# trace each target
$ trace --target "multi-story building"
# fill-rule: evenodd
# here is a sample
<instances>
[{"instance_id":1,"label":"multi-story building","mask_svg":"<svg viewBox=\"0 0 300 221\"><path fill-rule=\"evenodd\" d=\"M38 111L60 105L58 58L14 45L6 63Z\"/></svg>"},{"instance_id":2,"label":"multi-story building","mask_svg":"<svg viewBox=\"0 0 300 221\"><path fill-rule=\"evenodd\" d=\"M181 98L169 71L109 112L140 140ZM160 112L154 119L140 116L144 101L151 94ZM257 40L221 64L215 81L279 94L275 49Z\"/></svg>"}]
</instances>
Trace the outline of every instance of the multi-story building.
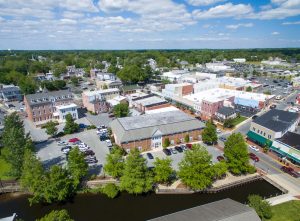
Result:
<instances>
[{"instance_id":1,"label":"multi-story building","mask_svg":"<svg viewBox=\"0 0 300 221\"><path fill-rule=\"evenodd\" d=\"M101 90L93 91L84 91L82 94L82 96L83 106L87 108L87 110L92 112L94 113L98 113L107 112L109 109L110 108L107 102L107 101L116 97L119 96L119 89L117 88L112 88L110 89Z\"/></svg>"},{"instance_id":2,"label":"multi-story building","mask_svg":"<svg viewBox=\"0 0 300 221\"><path fill-rule=\"evenodd\" d=\"M0 99L6 102L15 101L21 101L23 98L23 96L21 92L19 87L18 86L10 85L5 85L1 84L0 87Z\"/></svg>"},{"instance_id":3,"label":"multi-story building","mask_svg":"<svg viewBox=\"0 0 300 221\"><path fill-rule=\"evenodd\" d=\"M132 106L140 112L144 113L145 111L150 110L157 109L170 106L170 104L164 99L151 94L144 96L132 99Z\"/></svg>"},{"instance_id":4,"label":"multi-story building","mask_svg":"<svg viewBox=\"0 0 300 221\"><path fill-rule=\"evenodd\" d=\"M300 120L300 117L298 113L296 113L275 109L273 109L257 118L251 122L250 129L248 133L247 132L248 139L258 144L263 146L267 144L267 140L273 141L282 137L288 132L294 132Z\"/></svg>"},{"instance_id":5,"label":"multi-story building","mask_svg":"<svg viewBox=\"0 0 300 221\"><path fill-rule=\"evenodd\" d=\"M109 80L114 81L118 80L117 79L116 75L112 73L103 72L102 70L98 69L91 69L90 72L90 77L93 79L97 79L101 81Z\"/></svg>"},{"instance_id":6,"label":"multi-story building","mask_svg":"<svg viewBox=\"0 0 300 221\"><path fill-rule=\"evenodd\" d=\"M270 148L272 151L280 155L281 157L285 157L286 158L295 164L300 165L300 134L293 133L291 132L287 132L284 136L278 139L274 140L271 147Z\"/></svg>"},{"instance_id":7,"label":"multi-story building","mask_svg":"<svg viewBox=\"0 0 300 221\"><path fill-rule=\"evenodd\" d=\"M144 151L159 148L161 148L165 139L168 138L172 145L180 142L184 142L184 137L189 134L190 141L197 140L201 140L201 132L204 127L204 124L195 118L188 115L181 111L169 111L171 112L158 113L147 115L143 115L132 117L118 118L114 120L111 124L112 132L116 143L123 148L128 151L133 148L137 148Z\"/></svg>"},{"instance_id":8,"label":"multi-story building","mask_svg":"<svg viewBox=\"0 0 300 221\"><path fill-rule=\"evenodd\" d=\"M33 122L37 125L43 124L50 120L56 120L63 123L64 119L63 117L68 113L77 118L78 118L78 114L74 115L74 112L77 112L77 109L73 103L73 96L71 92L67 90L59 90L61 91L46 92L26 95L24 98L24 102L27 115L29 120ZM60 112L64 111L64 113Z\"/></svg>"},{"instance_id":9,"label":"multi-story building","mask_svg":"<svg viewBox=\"0 0 300 221\"><path fill-rule=\"evenodd\" d=\"M167 84L163 90L162 88L162 95L167 98L180 97L188 95L193 93L193 85L189 83L181 83L179 84Z\"/></svg>"},{"instance_id":10,"label":"multi-story building","mask_svg":"<svg viewBox=\"0 0 300 221\"><path fill-rule=\"evenodd\" d=\"M96 83L96 87L101 90L102 89L108 88L108 89L112 88L116 88L120 89L122 86L122 82L119 80L111 81L113 80L98 80L97 78Z\"/></svg>"},{"instance_id":11,"label":"multi-story building","mask_svg":"<svg viewBox=\"0 0 300 221\"><path fill-rule=\"evenodd\" d=\"M78 77L83 77L85 73L84 69L82 68L76 68L75 65L71 65L73 66L68 66L66 67L67 71L66 76L69 77L75 76Z\"/></svg>"}]
</instances>

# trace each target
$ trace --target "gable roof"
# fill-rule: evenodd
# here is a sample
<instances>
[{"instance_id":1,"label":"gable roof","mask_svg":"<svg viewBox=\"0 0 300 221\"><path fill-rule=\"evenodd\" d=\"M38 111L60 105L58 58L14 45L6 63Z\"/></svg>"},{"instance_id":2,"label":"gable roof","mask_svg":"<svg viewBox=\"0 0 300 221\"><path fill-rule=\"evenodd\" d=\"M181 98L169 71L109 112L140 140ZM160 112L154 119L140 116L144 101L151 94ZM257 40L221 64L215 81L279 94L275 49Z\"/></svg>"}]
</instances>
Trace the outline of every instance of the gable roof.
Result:
<instances>
[{"instance_id":1,"label":"gable roof","mask_svg":"<svg viewBox=\"0 0 300 221\"><path fill-rule=\"evenodd\" d=\"M131 117L119 118L115 119L111 124L112 131L117 135L119 142L126 142L144 139L151 138L158 130L163 135L192 131L193 130L204 128L204 124L193 117L190 116L181 111L171 111L169 112L159 113L148 115L143 115Z\"/></svg>"},{"instance_id":2,"label":"gable roof","mask_svg":"<svg viewBox=\"0 0 300 221\"><path fill-rule=\"evenodd\" d=\"M300 134L293 133L291 132L287 132L284 136L278 139L280 141L283 143L284 143L294 148L299 150L300 152Z\"/></svg>"},{"instance_id":3,"label":"gable roof","mask_svg":"<svg viewBox=\"0 0 300 221\"><path fill-rule=\"evenodd\" d=\"M276 132L286 131L299 117L299 114L297 113L290 112L276 109L272 109L266 113L256 118L253 122Z\"/></svg>"},{"instance_id":4,"label":"gable roof","mask_svg":"<svg viewBox=\"0 0 300 221\"><path fill-rule=\"evenodd\" d=\"M236 111L232 108L230 107L226 107L224 106L222 107L216 112L222 115L229 116L234 114L235 112Z\"/></svg>"},{"instance_id":5,"label":"gable roof","mask_svg":"<svg viewBox=\"0 0 300 221\"><path fill-rule=\"evenodd\" d=\"M252 221L260 221L260 219L256 213L253 209L240 203L227 198L225 199L203 205L195 207L163 216L156 218L150 220L153 221L239 221L243 220Z\"/></svg>"}]
</instances>

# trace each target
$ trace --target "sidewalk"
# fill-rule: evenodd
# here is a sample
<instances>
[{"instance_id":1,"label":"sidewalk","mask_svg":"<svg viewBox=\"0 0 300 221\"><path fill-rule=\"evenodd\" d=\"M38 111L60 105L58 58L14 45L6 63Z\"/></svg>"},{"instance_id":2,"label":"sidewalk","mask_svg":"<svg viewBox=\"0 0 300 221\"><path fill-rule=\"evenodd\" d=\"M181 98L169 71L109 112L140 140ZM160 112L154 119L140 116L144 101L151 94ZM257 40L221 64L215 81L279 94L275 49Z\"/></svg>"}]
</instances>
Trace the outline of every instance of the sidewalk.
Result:
<instances>
[{"instance_id":1,"label":"sidewalk","mask_svg":"<svg viewBox=\"0 0 300 221\"><path fill-rule=\"evenodd\" d=\"M277 196L267 199L266 199L272 206L286 202L294 200L300 200L292 195L293 194L288 193L286 194L285 194Z\"/></svg>"}]
</instances>

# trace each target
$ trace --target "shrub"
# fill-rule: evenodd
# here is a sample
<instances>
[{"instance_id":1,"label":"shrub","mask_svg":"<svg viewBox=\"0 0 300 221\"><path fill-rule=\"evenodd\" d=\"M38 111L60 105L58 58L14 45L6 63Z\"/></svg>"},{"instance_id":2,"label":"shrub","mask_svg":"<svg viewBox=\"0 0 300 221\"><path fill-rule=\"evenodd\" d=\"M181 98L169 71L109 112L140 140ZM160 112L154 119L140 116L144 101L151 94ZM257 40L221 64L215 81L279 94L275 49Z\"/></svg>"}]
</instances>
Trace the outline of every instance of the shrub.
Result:
<instances>
[{"instance_id":1,"label":"shrub","mask_svg":"<svg viewBox=\"0 0 300 221\"><path fill-rule=\"evenodd\" d=\"M102 188L101 189L101 193L105 194L106 195L110 198L114 198L119 194L119 190L118 186L115 185L115 184L109 183L111 184L107 184Z\"/></svg>"},{"instance_id":2,"label":"shrub","mask_svg":"<svg viewBox=\"0 0 300 221\"><path fill-rule=\"evenodd\" d=\"M163 148L168 148L166 147L170 146L170 142L169 138L165 138L163 142Z\"/></svg>"}]
</instances>

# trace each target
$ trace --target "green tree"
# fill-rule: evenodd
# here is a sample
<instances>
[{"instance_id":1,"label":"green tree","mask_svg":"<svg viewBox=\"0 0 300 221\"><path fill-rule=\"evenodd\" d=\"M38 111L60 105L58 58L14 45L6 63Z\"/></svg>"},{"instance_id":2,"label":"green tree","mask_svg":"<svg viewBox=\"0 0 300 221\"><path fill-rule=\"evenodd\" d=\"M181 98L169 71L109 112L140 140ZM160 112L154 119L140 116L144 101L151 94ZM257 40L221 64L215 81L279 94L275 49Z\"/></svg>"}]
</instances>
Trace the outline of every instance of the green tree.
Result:
<instances>
[{"instance_id":1,"label":"green tree","mask_svg":"<svg viewBox=\"0 0 300 221\"><path fill-rule=\"evenodd\" d=\"M250 166L249 161L249 157L247 147L247 145L241 133L232 133L234 134L230 135L225 143L224 151L224 155L226 158L227 163L229 171L234 174L238 175L239 174L243 174L249 172Z\"/></svg>"},{"instance_id":2,"label":"green tree","mask_svg":"<svg viewBox=\"0 0 300 221\"><path fill-rule=\"evenodd\" d=\"M136 149L133 149L129 154L126 159L125 164L124 171L123 175L120 180L120 186L121 190L124 190L131 194L139 194L147 192L153 189L153 178L151 173L148 169L146 165L146 159L140 156L140 152Z\"/></svg>"},{"instance_id":3,"label":"green tree","mask_svg":"<svg viewBox=\"0 0 300 221\"><path fill-rule=\"evenodd\" d=\"M75 148L73 148L69 153L67 161L68 163L68 169L72 177L73 181L74 188L76 189L80 183L83 178L87 175L88 171L88 165L85 161L84 157L85 157L83 153L81 153L77 147Z\"/></svg>"},{"instance_id":4,"label":"green tree","mask_svg":"<svg viewBox=\"0 0 300 221\"><path fill-rule=\"evenodd\" d=\"M66 67L66 65L62 62L60 63L56 63L53 68L53 73L55 77L60 77L61 74L65 74L67 70Z\"/></svg>"},{"instance_id":5,"label":"green tree","mask_svg":"<svg viewBox=\"0 0 300 221\"><path fill-rule=\"evenodd\" d=\"M124 68L117 72L117 76L121 79L122 82L129 83L136 83L140 81L145 81L147 78L146 74L144 72L141 68L136 65L132 65L128 66L125 66Z\"/></svg>"},{"instance_id":6,"label":"green tree","mask_svg":"<svg viewBox=\"0 0 300 221\"><path fill-rule=\"evenodd\" d=\"M231 118L229 118L225 120L223 124L224 127L227 128L232 128L234 125L234 120Z\"/></svg>"},{"instance_id":7,"label":"green tree","mask_svg":"<svg viewBox=\"0 0 300 221\"><path fill-rule=\"evenodd\" d=\"M115 106L114 105L113 112L115 116L116 117L120 118L123 117L127 117L129 114L129 108L127 103L121 103L119 104Z\"/></svg>"},{"instance_id":8,"label":"green tree","mask_svg":"<svg viewBox=\"0 0 300 221\"><path fill-rule=\"evenodd\" d=\"M110 183L108 184L106 184L102 189L101 187L101 192L106 195L110 198L114 198L119 194L119 190L118 186L114 185L116 184Z\"/></svg>"},{"instance_id":9,"label":"green tree","mask_svg":"<svg viewBox=\"0 0 300 221\"><path fill-rule=\"evenodd\" d=\"M252 92L252 87L250 86L249 85L246 89L247 92Z\"/></svg>"},{"instance_id":10,"label":"green tree","mask_svg":"<svg viewBox=\"0 0 300 221\"><path fill-rule=\"evenodd\" d=\"M75 220L71 219L67 211L65 210L55 210L51 211L51 212L40 219L35 220L37 221L73 221Z\"/></svg>"},{"instance_id":11,"label":"green tree","mask_svg":"<svg viewBox=\"0 0 300 221\"><path fill-rule=\"evenodd\" d=\"M53 121L50 121L48 122L43 126L46 130L46 132L49 136L54 137L57 133L58 130L56 126L57 126L57 123Z\"/></svg>"},{"instance_id":12,"label":"green tree","mask_svg":"<svg viewBox=\"0 0 300 221\"><path fill-rule=\"evenodd\" d=\"M47 184L47 182L45 182L45 172L43 167L42 164L30 150L26 150L24 156L24 161L22 171L22 175L20 178L20 182L22 187L26 188L31 194L32 192L32 196L29 200L30 204L34 203L35 202L39 202L43 200L43 192L45 187L43 186Z\"/></svg>"},{"instance_id":13,"label":"green tree","mask_svg":"<svg viewBox=\"0 0 300 221\"><path fill-rule=\"evenodd\" d=\"M30 136L25 135L24 125L19 116L15 112L5 117L4 122L4 127L2 135L2 143L4 147L2 152L5 160L12 165L10 176L20 177L21 175L24 156L26 149L33 149L33 145L29 137Z\"/></svg>"},{"instance_id":14,"label":"green tree","mask_svg":"<svg viewBox=\"0 0 300 221\"><path fill-rule=\"evenodd\" d=\"M120 148L113 147L111 153L107 154L106 157L106 163L104 166L104 171L108 174L115 178L118 178L122 176L123 174L124 167L123 152Z\"/></svg>"},{"instance_id":15,"label":"green tree","mask_svg":"<svg viewBox=\"0 0 300 221\"><path fill-rule=\"evenodd\" d=\"M249 203L248 203L250 207L254 208L259 217L263 220L269 219L271 218L273 214L272 213L271 206L268 201L263 200L261 196L257 195L249 195L248 199Z\"/></svg>"},{"instance_id":16,"label":"green tree","mask_svg":"<svg viewBox=\"0 0 300 221\"><path fill-rule=\"evenodd\" d=\"M170 146L170 141L168 137L166 137L165 139L164 137L163 144L163 148L166 148Z\"/></svg>"},{"instance_id":17,"label":"green tree","mask_svg":"<svg viewBox=\"0 0 300 221\"><path fill-rule=\"evenodd\" d=\"M212 157L204 147L198 144L194 144L191 150L185 152L183 160L179 164L179 170L178 175L182 182L193 189L198 190L202 190L208 187L212 184L215 175L213 166L211 165L211 161Z\"/></svg>"},{"instance_id":18,"label":"green tree","mask_svg":"<svg viewBox=\"0 0 300 221\"><path fill-rule=\"evenodd\" d=\"M74 76L70 78L71 83L75 86L77 86L79 83L79 79L75 76Z\"/></svg>"},{"instance_id":19,"label":"green tree","mask_svg":"<svg viewBox=\"0 0 300 221\"><path fill-rule=\"evenodd\" d=\"M56 89L57 90L61 90L65 88L66 86L66 82L63 80L55 80L54 82L53 80L53 85Z\"/></svg>"},{"instance_id":20,"label":"green tree","mask_svg":"<svg viewBox=\"0 0 300 221\"><path fill-rule=\"evenodd\" d=\"M166 183L170 181L171 177L174 173L173 169L172 168L172 164L171 166L172 161L170 158L162 159L156 158L154 162L154 170L153 168L154 176L154 181L160 183Z\"/></svg>"},{"instance_id":21,"label":"green tree","mask_svg":"<svg viewBox=\"0 0 300 221\"><path fill-rule=\"evenodd\" d=\"M36 82L32 79L28 77L24 77L20 79L18 83L19 86L21 91L23 92L21 93L28 94L34 94L36 92L37 86Z\"/></svg>"},{"instance_id":22,"label":"green tree","mask_svg":"<svg viewBox=\"0 0 300 221\"><path fill-rule=\"evenodd\" d=\"M67 134L71 134L79 131L79 125L76 123L75 122L71 114L70 113L66 115L65 120L66 118L66 123L64 129L64 133Z\"/></svg>"},{"instance_id":23,"label":"green tree","mask_svg":"<svg viewBox=\"0 0 300 221\"><path fill-rule=\"evenodd\" d=\"M219 179L223 177L226 173L228 168L227 169L227 165L225 161L222 161L213 165L214 174L214 178L217 179Z\"/></svg>"},{"instance_id":24,"label":"green tree","mask_svg":"<svg viewBox=\"0 0 300 221\"><path fill-rule=\"evenodd\" d=\"M208 144L212 144L216 143L218 138L217 135L216 128L212 123L208 121L206 124L206 126L203 130L202 134L202 138L203 142Z\"/></svg>"},{"instance_id":25,"label":"green tree","mask_svg":"<svg viewBox=\"0 0 300 221\"><path fill-rule=\"evenodd\" d=\"M116 74L119 70L119 68L118 68L114 65L110 65L107 71L107 72Z\"/></svg>"},{"instance_id":26,"label":"green tree","mask_svg":"<svg viewBox=\"0 0 300 221\"><path fill-rule=\"evenodd\" d=\"M185 143L188 143L190 140L189 134L186 134L184 138Z\"/></svg>"}]
</instances>

